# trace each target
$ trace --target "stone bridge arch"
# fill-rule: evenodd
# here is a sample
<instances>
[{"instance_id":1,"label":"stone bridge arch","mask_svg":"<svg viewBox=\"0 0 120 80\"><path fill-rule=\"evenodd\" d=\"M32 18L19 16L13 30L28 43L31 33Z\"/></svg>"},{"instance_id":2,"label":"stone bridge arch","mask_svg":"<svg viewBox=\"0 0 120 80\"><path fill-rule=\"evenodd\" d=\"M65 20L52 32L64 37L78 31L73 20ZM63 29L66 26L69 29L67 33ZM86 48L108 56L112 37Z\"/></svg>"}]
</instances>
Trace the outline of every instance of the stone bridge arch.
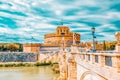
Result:
<instances>
[{"instance_id":1,"label":"stone bridge arch","mask_svg":"<svg viewBox=\"0 0 120 80\"><path fill-rule=\"evenodd\" d=\"M84 72L80 78L80 80L109 80L104 77L96 73L89 71L85 71L87 72Z\"/></svg>"}]
</instances>

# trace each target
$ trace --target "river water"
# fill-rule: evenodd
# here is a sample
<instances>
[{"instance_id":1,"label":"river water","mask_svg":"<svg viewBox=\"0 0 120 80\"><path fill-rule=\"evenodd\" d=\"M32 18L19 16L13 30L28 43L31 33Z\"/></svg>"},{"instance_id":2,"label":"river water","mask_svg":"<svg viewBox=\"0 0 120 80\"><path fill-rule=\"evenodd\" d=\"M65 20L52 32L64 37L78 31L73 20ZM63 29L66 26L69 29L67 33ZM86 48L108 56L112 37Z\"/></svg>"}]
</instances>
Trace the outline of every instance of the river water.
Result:
<instances>
[{"instance_id":1,"label":"river water","mask_svg":"<svg viewBox=\"0 0 120 80\"><path fill-rule=\"evenodd\" d=\"M53 78L55 78L59 76L59 74L57 74L54 72L52 70L50 66L43 66L45 67L41 66L43 67L7 67L9 68L5 67L6 68L2 67L0 69L0 80L53 80Z\"/></svg>"}]
</instances>

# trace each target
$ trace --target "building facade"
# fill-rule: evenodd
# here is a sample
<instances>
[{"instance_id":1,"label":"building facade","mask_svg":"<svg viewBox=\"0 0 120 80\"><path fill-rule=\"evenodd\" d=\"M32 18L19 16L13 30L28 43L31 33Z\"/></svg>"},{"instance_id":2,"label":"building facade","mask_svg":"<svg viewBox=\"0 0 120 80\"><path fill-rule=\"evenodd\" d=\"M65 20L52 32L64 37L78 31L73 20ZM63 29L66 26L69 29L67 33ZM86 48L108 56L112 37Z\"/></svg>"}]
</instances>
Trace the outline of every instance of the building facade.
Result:
<instances>
[{"instance_id":1,"label":"building facade","mask_svg":"<svg viewBox=\"0 0 120 80\"><path fill-rule=\"evenodd\" d=\"M120 32L116 32L115 37L117 41L116 50L118 53L120 50Z\"/></svg>"},{"instance_id":2,"label":"building facade","mask_svg":"<svg viewBox=\"0 0 120 80\"><path fill-rule=\"evenodd\" d=\"M23 44L23 52L41 52L39 51L43 52L48 50L51 51L56 51L60 50L61 44L62 46L63 38L64 37L65 46L68 47L70 47L72 45L73 41L73 34L75 36L75 40L78 45L80 42L80 34L71 32L70 31L69 27L65 26L59 26L56 28L56 32L55 33L45 34L44 39L44 43L42 44L37 44L39 43L35 44L32 43L28 44ZM61 34L64 33L64 36Z\"/></svg>"},{"instance_id":3,"label":"building facade","mask_svg":"<svg viewBox=\"0 0 120 80\"><path fill-rule=\"evenodd\" d=\"M28 53L36 53L40 51L40 48L41 44L35 43L30 43L28 44L23 44L23 52Z\"/></svg>"},{"instance_id":4,"label":"building facade","mask_svg":"<svg viewBox=\"0 0 120 80\"><path fill-rule=\"evenodd\" d=\"M66 26L60 26L56 28L56 32L54 33L47 34L44 36L45 42L44 44L54 44L58 45L62 43L62 38L64 37L65 44L67 45L71 45L73 41L73 35L75 35L76 43L79 44L80 42L80 34L76 33L70 32L70 29ZM65 33L64 34L64 35L61 34Z\"/></svg>"}]
</instances>

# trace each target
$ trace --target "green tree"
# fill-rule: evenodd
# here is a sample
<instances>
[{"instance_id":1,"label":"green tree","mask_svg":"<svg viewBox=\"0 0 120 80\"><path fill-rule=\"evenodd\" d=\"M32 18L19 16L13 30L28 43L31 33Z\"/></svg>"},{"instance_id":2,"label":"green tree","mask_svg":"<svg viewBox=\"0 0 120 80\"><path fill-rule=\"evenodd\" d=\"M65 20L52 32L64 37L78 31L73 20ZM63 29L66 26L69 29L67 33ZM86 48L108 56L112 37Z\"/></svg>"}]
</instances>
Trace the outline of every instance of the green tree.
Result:
<instances>
[{"instance_id":1,"label":"green tree","mask_svg":"<svg viewBox=\"0 0 120 80\"><path fill-rule=\"evenodd\" d=\"M104 40L103 43L103 50L106 50L106 44Z\"/></svg>"},{"instance_id":2,"label":"green tree","mask_svg":"<svg viewBox=\"0 0 120 80\"><path fill-rule=\"evenodd\" d=\"M115 47L117 43L118 42L114 41L110 43L109 50L115 50Z\"/></svg>"},{"instance_id":3,"label":"green tree","mask_svg":"<svg viewBox=\"0 0 120 80\"><path fill-rule=\"evenodd\" d=\"M23 50L23 45L21 44L19 44L19 51L22 52Z\"/></svg>"}]
</instances>

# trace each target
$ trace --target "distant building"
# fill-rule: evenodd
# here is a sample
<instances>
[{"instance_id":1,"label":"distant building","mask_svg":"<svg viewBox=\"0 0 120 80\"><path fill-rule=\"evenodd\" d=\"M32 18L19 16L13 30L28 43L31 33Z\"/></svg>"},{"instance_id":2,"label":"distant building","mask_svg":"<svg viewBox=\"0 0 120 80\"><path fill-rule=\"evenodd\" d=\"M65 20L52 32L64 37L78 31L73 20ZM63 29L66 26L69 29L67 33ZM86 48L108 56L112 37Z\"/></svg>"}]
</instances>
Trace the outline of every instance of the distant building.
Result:
<instances>
[{"instance_id":1,"label":"distant building","mask_svg":"<svg viewBox=\"0 0 120 80\"><path fill-rule=\"evenodd\" d=\"M119 52L120 50L120 32L116 32L115 37L117 41L116 50L117 51Z\"/></svg>"},{"instance_id":2,"label":"distant building","mask_svg":"<svg viewBox=\"0 0 120 80\"><path fill-rule=\"evenodd\" d=\"M84 46L87 50L85 51L89 50L92 51L93 47L93 42L86 42L82 44L86 46ZM97 41L96 40L95 46L97 51L102 51L102 44Z\"/></svg>"},{"instance_id":3,"label":"distant building","mask_svg":"<svg viewBox=\"0 0 120 80\"><path fill-rule=\"evenodd\" d=\"M23 52L38 52L42 51L40 52L44 51L42 52L47 51L56 51L60 50L60 48L62 45L62 40L63 36L62 33L64 33L64 40L66 45L64 46L67 46L68 50L71 45L72 45L73 41L73 33L75 36L76 45L77 44L81 43L80 42L80 34L71 32L70 31L69 27L65 26L59 26L56 28L56 32L54 33L46 34L44 37L44 43L42 44L35 43L37 44L33 43L25 44L23 44Z\"/></svg>"},{"instance_id":4,"label":"distant building","mask_svg":"<svg viewBox=\"0 0 120 80\"><path fill-rule=\"evenodd\" d=\"M41 44L35 43L30 43L28 44L23 44L23 52L30 53L32 52L33 53L39 52L40 50L40 48Z\"/></svg>"},{"instance_id":5,"label":"distant building","mask_svg":"<svg viewBox=\"0 0 120 80\"><path fill-rule=\"evenodd\" d=\"M45 39L45 43L43 44L53 44L60 45L62 42L62 33L65 33L64 38L66 45L71 45L73 41L73 32L70 32L69 28L66 26L61 26L57 27L57 28L55 33L46 34L44 38ZM80 34L76 33L75 32L76 43L79 44L80 42Z\"/></svg>"}]
</instances>

